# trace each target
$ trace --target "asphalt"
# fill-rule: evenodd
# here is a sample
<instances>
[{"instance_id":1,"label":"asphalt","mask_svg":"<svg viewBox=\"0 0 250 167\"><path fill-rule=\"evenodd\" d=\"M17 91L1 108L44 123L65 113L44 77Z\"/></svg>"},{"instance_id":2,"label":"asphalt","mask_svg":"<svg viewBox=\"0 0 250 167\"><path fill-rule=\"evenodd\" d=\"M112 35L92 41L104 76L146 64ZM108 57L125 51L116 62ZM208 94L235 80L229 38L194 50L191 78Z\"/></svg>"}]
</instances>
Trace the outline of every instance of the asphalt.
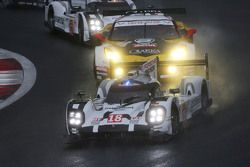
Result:
<instances>
[{"instance_id":1,"label":"asphalt","mask_svg":"<svg viewBox=\"0 0 250 167\"><path fill-rule=\"evenodd\" d=\"M214 99L214 104L206 116L197 116L192 122L191 126L178 136L163 144L154 144L141 141L104 141L83 143L75 147L69 147L64 144L63 134L65 134L64 119L64 112L67 100L78 90L85 90L94 97L95 87L93 72L93 48L79 44L70 36L60 33L52 35L43 27L43 10L37 9L0 9L0 47L22 54L35 64L37 71L37 80L32 90L21 99L10 106L0 111L0 166L7 167L27 167L31 166L42 167L64 167L125 166L155 166L159 167L166 166L180 167L187 166L193 167L200 166L208 167L217 166L245 167L250 166L250 134L249 89L250 85L249 76L250 50L249 46L250 36L250 8L247 1L242 0L234 1L220 0L222 1L208 0L193 1L187 0L174 1L176 0L165 1L153 0L155 7L186 7L188 12L186 16L175 16L181 18L198 30L195 40L199 49L199 53L209 52L211 81ZM137 0L139 6L148 5L150 1Z\"/></svg>"}]
</instances>

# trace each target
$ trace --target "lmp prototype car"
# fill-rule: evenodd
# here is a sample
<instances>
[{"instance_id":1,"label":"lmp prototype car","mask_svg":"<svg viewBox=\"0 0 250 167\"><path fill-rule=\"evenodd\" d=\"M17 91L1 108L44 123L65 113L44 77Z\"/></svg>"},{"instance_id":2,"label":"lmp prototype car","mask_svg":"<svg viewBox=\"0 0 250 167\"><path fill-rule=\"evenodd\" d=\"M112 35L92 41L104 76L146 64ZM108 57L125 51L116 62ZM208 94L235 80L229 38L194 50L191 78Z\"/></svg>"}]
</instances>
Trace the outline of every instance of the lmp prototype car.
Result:
<instances>
[{"instance_id":1,"label":"lmp prototype car","mask_svg":"<svg viewBox=\"0 0 250 167\"><path fill-rule=\"evenodd\" d=\"M181 127L181 123L191 118L196 113L210 106L212 100L210 92L210 86L209 81L206 77L198 76L188 76L181 78L180 87L176 89L172 89L168 92L162 90L160 84L153 74L154 72L157 76L157 61L153 59L140 66L139 70L129 72L127 76L117 80L103 80L100 85L97 92L97 97L94 99L84 100L81 98L77 100L73 99L68 102L66 110L66 126L69 137L84 137L81 139L86 139L89 137L93 137L118 135L125 136L128 134L133 136L142 135L153 137L167 137L176 135L179 131ZM188 66L199 65L208 67L207 56L205 60L193 60L182 62ZM179 63L177 62L169 62L172 63Z\"/></svg>"},{"instance_id":2,"label":"lmp prototype car","mask_svg":"<svg viewBox=\"0 0 250 167\"><path fill-rule=\"evenodd\" d=\"M103 42L100 46L95 47L95 56L94 67L97 80L102 80L106 78L116 78L121 77L126 74L126 72L155 57L158 57L160 62L170 60L187 60L196 58L195 50L195 46L193 42L193 34L196 33L196 29L189 28L181 22L176 21L165 13L184 13L186 9L163 9L159 10L155 9L136 10L124 12L124 15L116 20L113 25L107 25L102 33L98 33L94 36ZM161 78L167 77L177 70L173 67L168 67L169 69L164 65L160 64L159 69Z\"/></svg>"},{"instance_id":3,"label":"lmp prototype car","mask_svg":"<svg viewBox=\"0 0 250 167\"><path fill-rule=\"evenodd\" d=\"M46 0L45 7L45 24L49 29L51 31L57 30L61 30L69 34L78 36L80 42L91 42L92 38L92 34L93 34L101 30L106 24L111 23L119 16L107 16L103 15L103 12L108 11L127 10L132 9L136 9L136 7L132 0L67 0L63 1L59 0L54 1Z\"/></svg>"}]
</instances>

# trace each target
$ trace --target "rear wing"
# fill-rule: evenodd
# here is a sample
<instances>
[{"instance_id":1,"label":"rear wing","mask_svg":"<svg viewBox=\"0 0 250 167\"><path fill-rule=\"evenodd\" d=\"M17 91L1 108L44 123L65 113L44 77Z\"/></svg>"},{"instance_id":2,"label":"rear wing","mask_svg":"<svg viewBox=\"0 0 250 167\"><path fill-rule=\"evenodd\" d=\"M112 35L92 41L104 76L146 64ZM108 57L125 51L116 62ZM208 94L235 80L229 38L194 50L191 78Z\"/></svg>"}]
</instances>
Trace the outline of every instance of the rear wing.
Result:
<instances>
[{"instance_id":1,"label":"rear wing","mask_svg":"<svg viewBox=\"0 0 250 167\"><path fill-rule=\"evenodd\" d=\"M170 65L179 66L203 66L205 67L206 79L209 80L209 72L208 57L208 53L206 53L205 56L205 58L203 59L188 60L178 61L166 61L158 62L158 65L163 66L172 66Z\"/></svg>"},{"instance_id":2,"label":"rear wing","mask_svg":"<svg viewBox=\"0 0 250 167\"><path fill-rule=\"evenodd\" d=\"M184 8L167 8L163 9L143 9L129 10L113 11L103 11L102 15L103 14L105 16L122 15L140 14L144 14L148 13L153 14L161 13L166 14L186 14L186 9Z\"/></svg>"},{"instance_id":3,"label":"rear wing","mask_svg":"<svg viewBox=\"0 0 250 167\"><path fill-rule=\"evenodd\" d=\"M209 69L208 58L208 54L206 53L204 57L204 59L200 59L177 61L159 61L158 57L154 59L150 60L146 62L133 62L111 63L110 66L109 73L110 73L112 77L112 71L113 67L117 66L124 67L128 69L135 69L150 73L154 78L159 78L156 76L159 76L159 67L170 66L194 66L204 66L205 68L205 76L208 81L209 79Z\"/></svg>"}]
</instances>

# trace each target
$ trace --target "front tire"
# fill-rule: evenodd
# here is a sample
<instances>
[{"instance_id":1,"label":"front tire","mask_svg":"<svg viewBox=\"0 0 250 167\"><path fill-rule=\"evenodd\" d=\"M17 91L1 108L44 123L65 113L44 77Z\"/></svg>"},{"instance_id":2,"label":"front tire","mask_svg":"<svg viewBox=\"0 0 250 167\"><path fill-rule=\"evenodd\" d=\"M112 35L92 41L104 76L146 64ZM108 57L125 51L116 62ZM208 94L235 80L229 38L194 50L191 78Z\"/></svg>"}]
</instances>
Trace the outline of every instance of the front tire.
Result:
<instances>
[{"instance_id":1,"label":"front tire","mask_svg":"<svg viewBox=\"0 0 250 167\"><path fill-rule=\"evenodd\" d=\"M84 28L83 24L82 17L80 17L78 27L78 40L80 44L83 44L84 42Z\"/></svg>"},{"instance_id":2,"label":"front tire","mask_svg":"<svg viewBox=\"0 0 250 167\"><path fill-rule=\"evenodd\" d=\"M172 132L172 136L173 136L177 135L180 131L180 127L179 114L177 107L175 104L172 104L171 113L171 118Z\"/></svg>"}]
</instances>

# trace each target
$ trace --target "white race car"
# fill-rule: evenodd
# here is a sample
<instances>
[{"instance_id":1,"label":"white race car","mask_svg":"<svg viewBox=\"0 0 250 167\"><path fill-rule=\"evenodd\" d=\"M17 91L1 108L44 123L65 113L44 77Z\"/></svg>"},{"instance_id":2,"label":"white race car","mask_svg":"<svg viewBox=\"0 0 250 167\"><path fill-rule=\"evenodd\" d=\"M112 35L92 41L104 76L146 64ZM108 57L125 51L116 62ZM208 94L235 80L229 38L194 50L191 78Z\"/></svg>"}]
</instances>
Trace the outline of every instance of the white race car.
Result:
<instances>
[{"instance_id":1,"label":"white race car","mask_svg":"<svg viewBox=\"0 0 250 167\"><path fill-rule=\"evenodd\" d=\"M54 1L46 0L45 5L45 17L44 24L48 27L50 31L58 30L62 30L62 31L72 35L77 35L80 42L91 42L92 38L92 34L97 32L101 30L105 25L113 22L118 16L107 16L103 15L103 12L108 11L127 10L132 9L136 9L136 7L132 0L67 0L58 0Z\"/></svg>"},{"instance_id":2,"label":"white race car","mask_svg":"<svg viewBox=\"0 0 250 167\"><path fill-rule=\"evenodd\" d=\"M66 112L66 126L69 137L82 137L85 139L91 136L102 136L116 134L120 134L123 136L126 134L142 134L153 137L156 136L173 136L177 134L181 127L181 123L192 118L193 114L205 109L211 105L212 101L209 81L206 77L198 76L188 76L181 78L180 87L176 89L172 89L168 92L162 90L159 82L154 78L157 73L157 61L153 59L140 66L139 70L129 72L128 76L118 80L103 80L98 89L96 98L87 100L70 100L67 105ZM208 75L208 66L207 55L205 60L189 60L182 62L182 65L189 66L205 66ZM177 64L180 62L167 62L173 64Z\"/></svg>"}]
</instances>

